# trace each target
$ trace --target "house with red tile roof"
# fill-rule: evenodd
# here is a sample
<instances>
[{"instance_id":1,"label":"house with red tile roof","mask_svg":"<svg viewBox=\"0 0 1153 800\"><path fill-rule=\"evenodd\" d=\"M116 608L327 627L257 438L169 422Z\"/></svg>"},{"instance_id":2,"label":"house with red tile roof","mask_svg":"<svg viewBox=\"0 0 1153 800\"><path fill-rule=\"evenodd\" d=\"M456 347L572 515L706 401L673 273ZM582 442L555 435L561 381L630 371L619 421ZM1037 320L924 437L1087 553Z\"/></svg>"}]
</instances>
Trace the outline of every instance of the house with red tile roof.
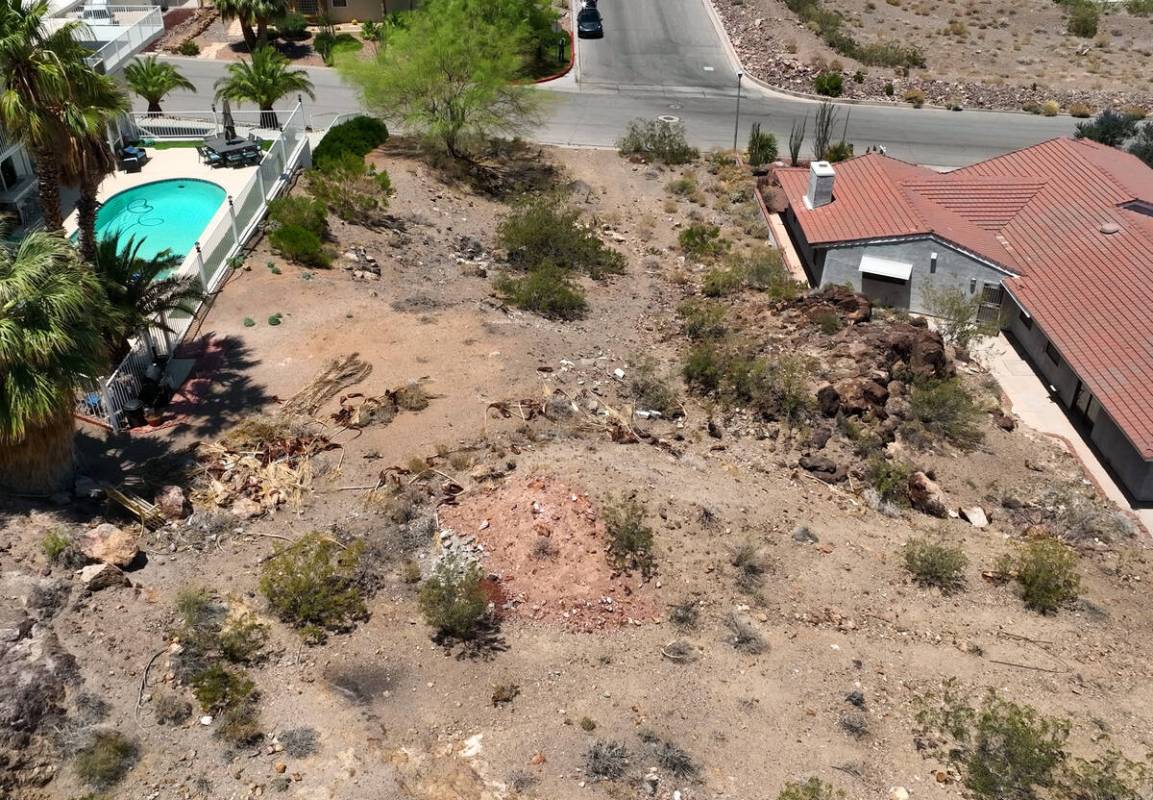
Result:
<instances>
[{"instance_id":1,"label":"house with red tile roof","mask_svg":"<svg viewBox=\"0 0 1153 800\"><path fill-rule=\"evenodd\" d=\"M1125 152L1090 141L1060 138L943 174L873 153L833 165L818 161L808 168L782 168L775 173L789 204L783 219L813 284L846 283L885 304L929 314L925 289L958 288L980 300L983 317L1000 321L1085 431L1135 501L1153 501L1153 169Z\"/></svg>"}]
</instances>

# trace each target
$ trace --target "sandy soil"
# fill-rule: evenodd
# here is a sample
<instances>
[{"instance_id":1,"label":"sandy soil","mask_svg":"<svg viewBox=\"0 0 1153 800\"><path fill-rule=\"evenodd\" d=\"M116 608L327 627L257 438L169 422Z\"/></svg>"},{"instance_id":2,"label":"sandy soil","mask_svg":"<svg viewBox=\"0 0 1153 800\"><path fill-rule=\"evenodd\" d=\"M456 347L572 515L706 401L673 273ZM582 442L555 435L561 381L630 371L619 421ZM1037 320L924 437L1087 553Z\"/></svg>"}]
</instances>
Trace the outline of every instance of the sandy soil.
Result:
<instances>
[{"instance_id":1,"label":"sandy soil","mask_svg":"<svg viewBox=\"0 0 1153 800\"><path fill-rule=\"evenodd\" d=\"M718 222L740 239L731 210L711 199L669 200L666 171L630 164L611 153L544 150L576 183L575 196L630 260L627 275L588 287L592 313L580 323L558 324L500 307L460 244L465 235L491 248L500 203L437 181L423 164L391 154L380 157L398 191L391 211L407 224L404 233L335 226L339 247L365 246L383 267L380 281L354 281L347 270L304 271L259 248L221 293L200 332L228 345L199 410L156 435L85 441L90 466L108 479L163 480L156 458L217 435L237 418L275 409L332 357L356 351L375 368L357 390L373 393L421 379L435 396L428 408L338 439L345 448L317 457L315 487L302 509L227 527L209 546L195 549L169 528L146 538L147 562L129 573L135 587L74 596L52 623L64 648L80 659L81 688L109 704L104 722L139 740L143 759L112 797L245 798L271 794L277 778L291 776L285 797L451 800L511 797L514 774L526 798L631 797L642 790L625 783L590 783L582 772L585 751L595 739L617 739L630 749L634 778L656 764L638 732L646 728L687 750L702 770L695 784L661 774L657 797L748 799L775 796L785 781L817 775L863 800L905 785L916 799L957 798L960 789L932 777L939 765L913 746L913 699L949 677L1073 718L1078 751L1100 730L1134 757L1151 749L1153 638L1142 585L1152 578L1145 543L1133 540L1087 548L1081 559L1085 600L1051 618L1027 612L1010 587L981 577L1022 534L995 499L1082 481L1079 466L1055 444L1027 430L1006 432L985 422L985 443L972 454L918 454L918 464L934 471L954 505L984 504L994 520L986 530L906 511L890 518L870 509L851 482L829 487L795 467L804 436L745 427L694 400L683 423L651 422L654 443L617 444L595 426L501 415L488 408L493 401L544 398L556 389L623 409L628 403L612 373L645 352L672 369L683 346L671 310L701 275L673 247L677 226L694 217ZM145 664L166 647L177 589L201 584L264 613L257 585L262 562L276 545L316 529L388 543L396 528L391 509L365 493L386 466L407 464L414 456L431 460L464 488L442 518L492 546L493 567L522 572L526 544L507 537L509 530L540 532L507 501L547 490L577 507L545 514L570 530L599 530L601 504L607 496L635 492L654 531L657 574L646 584L627 578L657 617L581 633L554 617L513 614L500 628L498 647L471 653L434 644L403 571L409 556L427 568L436 542L418 543L415 552L373 548L382 577L365 623L314 648L272 619L271 660L253 670L268 745L232 753L195 720L180 728L156 726L149 701L169 677L163 653L140 690ZM38 542L53 526L90 524L92 514L9 504L3 519L0 573L70 575L45 561ZM911 585L899 549L912 536L939 532L968 552L967 591L949 597ZM318 730L319 752L294 759L272 747L285 731L303 726ZM767 566L759 586L738 586L732 552L748 542ZM54 781L23 796L60 799L85 795L66 763ZM852 738L840 724L854 688L865 696L866 735ZM734 615L765 639L758 656L734 649L729 621ZM680 630L662 615L668 606L688 600L701 609L698 625ZM512 703L492 703L494 686L517 684ZM692 657L676 662L661 654L676 639ZM793 536L798 525L809 528L816 542ZM472 477L499 466L504 479Z\"/></svg>"}]
</instances>

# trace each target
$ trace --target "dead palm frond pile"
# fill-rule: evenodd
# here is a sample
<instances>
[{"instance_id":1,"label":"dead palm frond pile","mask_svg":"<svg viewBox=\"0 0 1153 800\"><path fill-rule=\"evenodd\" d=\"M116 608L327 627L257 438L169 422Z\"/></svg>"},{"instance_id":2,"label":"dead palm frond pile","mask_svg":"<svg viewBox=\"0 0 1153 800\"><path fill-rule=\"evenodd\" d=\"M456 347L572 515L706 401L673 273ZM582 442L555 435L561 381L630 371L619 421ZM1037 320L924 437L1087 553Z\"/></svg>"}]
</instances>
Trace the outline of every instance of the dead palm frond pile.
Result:
<instances>
[{"instance_id":1,"label":"dead palm frond pile","mask_svg":"<svg viewBox=\"0 0 1153 800\"><path fill-rule=\"evenodd\" d=\"M313 416L329 400L343 390L364 380L372 371L372 365L360 359L358 352L332 360L302 389L285 403L280 413L286 416Z\"/></svg>"}]
</instances>

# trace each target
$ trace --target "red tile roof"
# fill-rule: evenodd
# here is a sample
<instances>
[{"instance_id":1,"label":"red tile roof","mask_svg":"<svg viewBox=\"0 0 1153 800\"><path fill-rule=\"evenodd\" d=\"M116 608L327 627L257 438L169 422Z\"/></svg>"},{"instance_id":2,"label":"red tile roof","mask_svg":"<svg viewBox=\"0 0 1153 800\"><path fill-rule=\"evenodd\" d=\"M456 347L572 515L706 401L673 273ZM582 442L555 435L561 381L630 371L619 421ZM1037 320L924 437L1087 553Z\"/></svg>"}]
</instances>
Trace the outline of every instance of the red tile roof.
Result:
<instances>
[{"instance_id":1,"label":"red tile roof","mask_svg":"<svg viewBox=\"0 0 1153 800\"><path fill-rule=\"evenodd\" d=\"M1011 271L1004 285L1021 303L1144 458L1153 460L1153 218L1123 207L1139 200L1153 205L1153 171L1130 154L1089 141L1062 138L1052 140L943 175L875 154L837 164L833 203L811 211L802 205L809 175L805 169L784 169L776 172L809 244L822 245L898 237L935 236ZM1100 227L1109 222L1119 227L1118 233L1105 234Z\"/></svg>"}]
</instances>

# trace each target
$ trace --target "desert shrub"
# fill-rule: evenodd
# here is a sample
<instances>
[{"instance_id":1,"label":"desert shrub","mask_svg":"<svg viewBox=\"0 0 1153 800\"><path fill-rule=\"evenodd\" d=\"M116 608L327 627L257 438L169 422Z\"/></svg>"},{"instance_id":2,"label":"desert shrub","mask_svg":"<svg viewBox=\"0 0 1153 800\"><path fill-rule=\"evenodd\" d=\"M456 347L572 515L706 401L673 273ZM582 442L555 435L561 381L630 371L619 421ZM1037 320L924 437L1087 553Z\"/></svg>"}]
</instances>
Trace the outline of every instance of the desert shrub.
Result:
<instances>
[{"instance_id":1,"label":"desert shrub","mask_svg":"<svg viewBox=\"0 0 1153 800\"><path fill-rule=\"evenodd\" d=\"M515 307L536 313L549 319L564 320L578 319L584 316L588 306L583 290L571 280L569 272L550 264L545 264L534 268L523 276L501 275L494 282L494 287L501 300Z\"/></svg>"},{"instance_id":2,"label":"desert shrub","mask_svg":"<svg viewBox=\"0 0 1153 800\"><path fill-rule=\"evenodd\" d=\"M964 786L973 796L990 800L1035 800L1057 785L1066 755L1064 749L1070 727L1067 721L1043 716L1030 706L1017 704L1003 699L991 690L977 706L955 691L950 681L941 696L920 698L917 720L938 744L938 754L960 771Z\"/></svg>"},{"instance_id":3,"label":"desert shrub","mask_svg":"<svg viewBox=\"0 0 1153 800\"><path fill-rule=\"evenodd\" d=\"M1092 38L1097 35L1100 15L1099 7L1093 0L1081 0L1072 6L1067 23L1067 30L1069 34L1083 38Z\"/></svg>"},{"instance_id":4,"label":"desert shrub","mask_svg":"<svg viewBox=\"0 0 1153 800\"><path fill-rule=\"evenodd\" d=\"M1147 765L1132 761L1114 749L1108 749L1101 755L1089 760L1079 758L1070 760L1066 765L1061 782L1060 796L1065 800L1147 800L1153 787L1150 783L1153 778Z\"/></svg>"},{"instance_id":5,"label":"desert shrub","mask_svg":"<svg viewBox=\"0 0 1153 800\"><path fill-rule=\"evenodd\" d=\"M1060 107L1057 101L1050 99L1042 103L1040 107L1040 112L1043 116L1050 117L1056 116L1060 112Z\"/></svg>"},{"instance_id":6,"label":"desert shrub","mask_svg":"<svg viewBox=\"0 0 1153 800\"><path fill-rule=\"evenodd\" d=\"M384 220L392 190L390 177L386 171L377 171L374 166L366 164L363 158L349 152L327 158L323 166L309 170L305 174L305 181L309 192L328 209L345 221L369 227L381 224Z\"/></svg>"},{"instance_id":7,"label":"desert shrub","mask_svg":"<svg viewBox=\"0 0 1153 800\"><path fill-rule=\"evenodd\" d=\"M216 712L250 703L254 698L256 689L253 681L240 671L217 664L213 664L193 676L190 682L194 694L202 709L207 712Z\"/></svg>"},{"instance_id":8,"label":"desert shrub","mask_svg":"<svg viewBox=\"0 0 1153 800\"><path fill-rule=\"evenodd\" d=\"M628 388L638 409L655 410L665 417L670 418L681 414L681 408L676 392L667 376L663 373L655 359L650 356L643 356L638 358L629 371Z\"/></svg>"},{"instance_id":9,"label":"desert shrub","mask_svg":"<svg viewBox=\"0 0 1153 800\"><path fill-rule=\"evenodd\" d=\"M788 782L777 796L777 800L840 800L845 797L844 792L823 781L816 777L811 777L803 782Z\"/></svg>"},{"instance_id":10,"label":"desert shrub","mask_svg":"<svg viewBox=\"0 0 1153 800\"><path fill-rule=\"evenodd\" d=\"M909 465L901 461L887 459L881 452L874 452L869 457L864 469L864 480L878 495L883 501L901 506L907 506L909 502L908 495L908 480L912 471Z\"/></svg>"},{"instance_id":11,"label":"desert shrub","mask_svg":"<svg viewBox=\"0 0 1153 800\"><path fill-rule=\"evenodd\" d=\"M243 704L233 707L227 708L217 715L214 722L215 736L236 747L248 746L263 738L263 733L258 722L257 710L251 704Z\"/></svg>"},{"instance_id":12,"label":"desert shrub","mask_svg":"<svg viewBox=\"0 0 1153 800\"><path fill-rule=\"evenodd\" d=\"M838 332L843 326L842 320L835 310L829 309L822 309L812 313L809 319L811 323L816 325L824 335L832 335Z\"/></svg>"},{"instance_id":13,"label":"desert shrub","mask_svg":"<svg viewBox=\"0 0 1153 800\"><path fill-rule=\"evenodd\" d=\"M315 233L297 225L284 225L274 229L269 235L269 244L291 261L308 266L321 267L329 267L332 258L326 251L319 236Z\"/></svg>"},{"instance_id":14,"label":"desert shrub","mask_svg":"<svg viewBox=\"0 0 1153 800\"><path fill-rule=\"evenodd\" d=\"M630 756L628 750L623 744L613 741L597 740L592 743L585 755L584 766L584 774L592 780L615 780L623 777L627 771Z\"/></svg>"},{"instance_id":15,"label":"desert shrub","mask_svg":"<svg viewBox=\"0 0 1153 800\"><path fill-rule=\"evenodd\" d=\"M775 419L795 423L806 417L813 407L808 385L811 371L805 359L793 354L783 354L775 359L757 358L739 353L726 352L710 342L702 342L690 349L682 372L687 384L699 393L716 394L723 402L742 405L768 419Z\"/></svg>"},{"instance_id":16,"label":"desert shrub","mask_svg":"<svg viewBox=\"0 0 1153 800\"><path fill-rule=\"evenodd\" d=\"M683 369L683 376L690 388L704 394L719 392L726 375L727 359L714 343L708 342L701 342L690 348Z\"/></svg>"},{"instance_id":17,"label":"desert shrub","mask_svg":"<svg viewBox=\"0 0 1153 800\"><path fill-rule=\"evenodd\" d=\"M1133 104L1121 107L1120 112L1123 116L1128 117L1136 121L1140 121L1144 119L1148 116L1148 111L1144 106ZM1153 0L1146 0L1150 3L1151 13L1153 13Z\"/></svg>"},{"instance_id":18,"label":"desert shrub","mask_svg":"<svg viewBox=\"0 0 1153 800\"><path fill-rule=\"evenodd\" d=\"M645 509L641 503L633 498L624 497L617 499L611 498L602 506L602 513L609 541L609 557L614 566L621 570L637 569L647 578L655 571L655 559L652 551L653 543L653 531L644 523Z\"/></svg>"},{"instance_id":19,"label":"desert shrub","mask_svg":"<svg viewBox=\"0 0 1153 800\"><path fill-rule=\"evenodd\" d=\"M884 94L888 97L893 97L895 93L895 88L893 83L890 81L884 84L883 90Z\"/></svg>"},{"instance_id":20,"label":"desert shrub","mask_svg":"<svg viewBox=\"0 0 1153 800\"><path fill-rule=\"evenodd\" d=\"M724 254L730 248L730 243L721 236L721 231L719 227L702 223L692 223L680 231L678 235L678 243L682 251L690 258L705 261L714 259Z\"/></svg>"},{"instance_id":21,"label":"desert shrub","mask_svg":"<svg viewBox=\"0 0 1153 800\"><path fill-rule=\"evenodd\" d=\"M250 664L261 660L269 634L267 626L261 623L250 614L246 614L238 618L230 620L222 627L218 635L218 644L221 656L230 662L240 664Z\"/></svg>"},{"instance_id":22,"label":"desert shrub","mask_svg":"<svg viewBox=\"0 0 1153 800\"><path fill-rule=\"evenodd\" d=\"M841 140L830 144L825 150L823 156L825 160L835 163L847 160L853 156L854 152L854 146L845 140Z\"/></svg>"},{"instance_id":23,"label":"desert shrub","mask_svg":"<svg viewBox=\"0 0 1153 800\"><path fill-rule=\"evenodd\" d=\"M495 685L491 697L492 706L497 706L513 702L520 693L520 685L509 683Z\"/></svg>"},{"instance_id":24,"label":"desert shrub","mask_svg":"<svg viewBox=\"0 0 1153 800\"><path fill-rule=\"evenodd\" d=\"M291 225L300 227L310 231L319 237L323 237L326 230L326 212L324 204L316 199L299 196L285 196L272 200L269 204L268 211L269 219L277 226Z\"/></svg>"},{"instance_id":25,"label":"desert shrub","mask_svg":"<svg viewBox=\"0 0 1153 800\"><path fill-rule=\"evenodd\" d=\"M968 348L976 338L995 334L997 326L983 323L979 320L980 300L978 295L971 295L962 288L954 287L930 287L923 289L923 298L927 312L937 318L938 329L946 342L961 348Z\"/></svg>"},{"instance_id":26,"label":"desert shrub","mask_svg":"<svg viewBox=\"0 0 1153 800\"><path fill-rule=\"evenodd\" d=\"M910 104L915 108L921 108L925 104L926 96L923 90L916 88L911 88L906 90L903 96L904 101Z\"/></svg>"},{"instance_id":27,"label":"desert shrub","mask_svg":"<svg viewBox=\"0 0 1153 800\"><path fill-rule=\"evenodd\" d=\"M1018 583L1026 607L1044 614L1054 613L1063 605L1077 599L1080 593L1081 583L1077 568L1077 556L1075 552L1055 540L1043 539L1029 543L1006 563Z\"/></svg>"},{"instance_id":28,"label":"desert shrub","mask_svg":"<svg viewBox=\"0 0 1153 800\"><path fill-rule=\"evenodd\" d=\"M1077 123L1074 134L1075 138L1086 138L1113 147L1121 147L1135 132L1139 118L1135 117L1130 114L1109 109L1104 109L1098 115L1087 122Z\"/></svg>"},{"instance_id":29,"label":"desert shrub","mask_svg":"<svg viewBox=\"0 0 1153 800\"><path fill-rule=\"evenodd\" d=\"M1126 10L1131 14L1139 16L1145 16L1153 14L1153 0L1126 0L1125 5Z\"/></svg>"},{"instance_id":30,"label":"desert shrub","mask_svg":"<svg viewBox=\"0 0 1153 800\"><path fill-rule=\"evenodd\" d=\"M801 292L801 285L794 280L786 267L780 249L758 245L734 260L734 264L739 265L743 274L745 285L749 288L765 292L774 300L788 300L796 298Z\"/></svg>"},{"instance_id":31,"label":"desert shrub","mask_svg":"<svg viewBox=\"0 0 1153 800\"><path fill-rule=\"evenodd\" d=\"M981 414L971 395L959 378L940 380L925 380L914 384L910 392L911 420L902 427L902 432L914 443L924 447L946 442L962 449L972 449L982 440L983 434L979 426Z\"/></svg>"},{"instance_id":32,"label":"desert shrub","mask_svg":"<svg viewBox=\"0 0 1153 800\"><path fill-rule=\"evenodd\" d=\"M193 57L200 55L200 47L193 39L189 38L182 42L177 48L178 55Z\"/></svg>"},{"instance_id":33,"label":"desert shrub","mask_svg":"<svg viewBox=\"0 0 1153 800\"><path fill-rule=\"evenodd\" d=\"M280 549L266 563L261 574L260 589L266 598L270 608L281 620L301 630L308 642L324 641L326 631L343 631L351 628L355 620L366 618L367 610L355 581L363 546L359 540L346 547L320 533L310 533L291 545Z\"/></svg>"},{"instance_id":34,"label":"desert shrub","mask_svg":"<svg viewBox=\"0 0 1153 800\"><path fill-rule=\"evenodd\" d=\"M622 155L643 157L669 165L675 165L689 163L699 158L699 151L688 144L684 125L679 122L673 123L663 120L637 118L627 124L625 133L617 144L618 148Z\"/></svg>"},{"instance_id":35,"label":"desert shrub","mask_svg":"<svg viewBox=\"0 0 1153 800\"><path fill-rule=\"evenodd\" d=\"M762 131L760 123L756 122L751 126L747 147L747 154L748 162L751 166L756 167L773 162L777 159L778 147L774 133Z\"/></svg>"},{"instance_id":36,"label":"desert shrub","mask_svg":"<svg viewBox=\"0 0 1153 800\"><path fill-rule=\"evenodd\" d=\"M192 706L187 700L175 693L168 691L157 693L153 700L153 708L156 721L161 724L174 725L179 725L190 719L192 712Z\"/></svg>"},{"instance_id":37,"label":"desert shrub","mask_svg":"<svg viewBox=\"0 0 1153 800\"><path fill-rule=\"evenodd\" d=\"M718 338L725 334L726 328L724 323L725 315L725 308L721 304L706 300L687 300L678 305L677 312L681 320L681 331L688 338L695 341L708 340Z\"/></svg>"},{"instance_id":38,"label":"desert shrub","mask_svg":"<svg viewBox=\"0 0 1153 800\"><path fill-rule=\"evenodd\" d=\"M699 768L690 754L679 746L665 739L643 730L640 734L642 741L652 749L654 757L659 767L674 777L680 780L693 780L699 775Z\"/></svg>"},{"instance_id":39,"label":"desert shrub","mask_svg":"<svg viewBox=\"0 0 1153 800\"><path fill-rule=\"evenodd\" d=\"M319 737L316 729L309 727L302 727L288 730L283 732L277 736L278 743L282 745L286 754L293 758L305 758L315 754L319 751Z\"/></svg>"},{"instance_id":40,"label":"desert shrub","mask_svg":"<svg viewBox=\"0 0 1153 800\"><path fill-rule=\"evenodd\" d=\"M275 27L278 34L283 38L289 40L300 40L308 38L308 19L303 15L294 11L286 14L275 21Z\"/></svg>"},{"instance_id":41,"label":"desert shrub","mask_svg":"<svg viewBox=\"0 0 1153 800\"><path fill-rule=\"evenodd\" d=\"M68 554L74 550L74 543L72 538L66 531L59 529L54 529L44 534L40 541L40 549L51 563L61 563L67 559Z\"/></svg>"},{"instance_id":42,"label":"desert shrub","mask_svg":"<svg viewBox=\"0 0 1153 800\"><path fill-rule=\"evenodd\" d=\"M736 570L736 585L742 592L755 593L763 583L767 568L759 547L753 542L744 542L734 547L730 553L730 563Z\"/></svg>"},{"instance_id":43,"label":"desert shrub","mask_svg":"<svg viewBox=\"0 0 1153 800\"><path fill-rule=\"evenodd\" d=\"M965 580L964 571L968 563L968 559L961 548L921 538L915 538L906 543L903 549L904 565L919 585L939 588L945 594L957 591L963 587Z\"/></svg>"},{"instance_id":44,"label":"desert shrub","mask_svg":"<svg viewBox=\"0 0 1153 800\"><path fill-rule=\"evenodd\" d=\"M671 194L681 197L687 197L695 194L699 189L696 179L691 174L687 174L670 181L666 186L666 190Z\"/></svg>"},{"instance_id":45,"label":"desert shrub","mask_svg":"<svg viewBox=\"0 0 1153 800\"><path fill-rule=\"evenodd\" d=\"M1078 543L1100 541L1108 543L1133 537L1135 533L1133 521L1112 502L1102 501L1096 493L1083 491L1069 485L1060 483L1051 485L1041 492L1034 504L1047 512L1045 521L1062 540Z\"/></svg>"},{"instance_id":46,"label":"desert shrub","mask_svg":"<svg viewBox=\"0 0 1153 800\"><path fill-rule=\"evenodd\" d=\"M527 271L547 263L564 270L583 272L598 280L608 275L623 273L626 262L622 254L605 244L594 228L583 221L581 212L559 196L534 196L521 201L498 223L497 236L499 245L507 251L510 265Z\"/></svg>"},{"instance_id":47,"label":"desert shrub","mask_svg":"<svg viewBox=\"0 0 1153 800\"><path fill-rule=\"evenodd\" d=\"M817 74L814 79L814 89L816 93L823 96L836 97L842 96L843 88L843 75L838 72L825 71Z\"/></svg>"},{"instance_id":48,"label":"desert shrub","mask_svg":"<svg viewBox=\"0 0 1153 800\"><path fill-rule=\"evenodd\" d=\"M744 277L739 270L731 266L716 267L708 271L704 277L701 290L706 297L715 298L724 297L737 292L744 286Z\"/></svg>"},{"instance_id":49,"label":"desert shrub","mask_svg":"<svg viewBox=\"0 0 1153 800\"><path fill-rule=\"evenodd\" d=\"M483 628L488 616L488 601L482 587L482 573L478 564L451 555L442 558L421 587L419 598L421 610L428 624L436 629L439 635L462 640L472 639Z\"/></svg>"},{"instance_id":50,"label":"desert shrub","mask_svg":"<svg viewBox=\"0 0 1153 800\"><path fill-rule=\"evenodd\" d=\"M387 141L389 133L384 122L373 117L359 116L331 127L324 137L311 152L314 166L322 168L331 160L337 160L349 152L361 158Z\"/></svg>"},{"instance_id":51,"label":"desert shrub","mask_svg":"<svg viewBox=\"0 0 1153 800\"><path fill-rule=\"evenodd\" d=\"M728 640L734 649L740 652L752 655L762 654L767 648L767 644L752 623L742 617L732 613L725 620L725 624L730 633Z\"/></svg>"},{"instance_id":52,"label":"desert shrub","mask_svg":"<svg viewBox=\"0 0 1153 800\"><path fill-rule=\"evenodd\" d=\"M868 719L865 715L854 712L849 712L841 715L838 720L838 725L844 733L855 739L861 739L869 734L869 726Z\"/></svg>"},{"instance_id":53,"label":"desert shrub","mask_svg":"<svg viewBox=\"0 0 1153 800\"><path fill-rule=\"evenodd\" d=\"M123 734L116 731L99 731L94 733L89 742L77 752L74 765L80 780L96 790L105 790L119 783L135 765L139 758L139 750L137 745Z\"/></svg>"},{"instance_id":54,"label":"desert shrub","mask_svg":"<svg viewBox=\"0 0 1153 800\"><path fill-rule=\"evenodd\" d=\"M1085 103L1073 103L1068 107L1068 112L1072 117L1085 119L1090 118L1093 114L1093 108Z\"/></svg>"},{"instance_id":55,"label":"desert shrub","mask_svg":"<svg viewBox=\"0 0 1153 800\"><path fill-rule=\"evenodd\" d=\"M699 603L695 600L690 598L669 606L668 620L680 628L687 629L692 629L698 624L700 613L700 608Z\"/></svg>"}]
</instances>

